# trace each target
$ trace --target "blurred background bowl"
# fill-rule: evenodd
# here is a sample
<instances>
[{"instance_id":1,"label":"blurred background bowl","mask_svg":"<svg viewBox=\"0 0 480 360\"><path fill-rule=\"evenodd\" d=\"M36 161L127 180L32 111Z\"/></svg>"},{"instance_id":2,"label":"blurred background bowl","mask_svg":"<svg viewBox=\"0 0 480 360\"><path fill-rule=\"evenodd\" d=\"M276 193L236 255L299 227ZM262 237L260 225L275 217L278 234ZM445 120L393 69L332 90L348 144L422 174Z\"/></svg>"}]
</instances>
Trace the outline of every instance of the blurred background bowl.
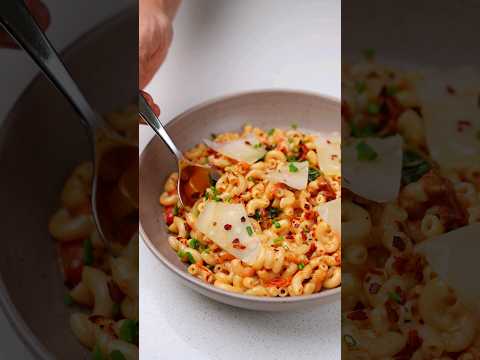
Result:
<instances>
[{"instance_id":1,"label":"blurred background bowl","mask_svg":"<svg viewBox=\"0 0 480 360\"><path fill-rule=\"evenodd\" d=\"M0 304L14 328L31 352L34 358L83 359L89 355L74 337L69 328L69 315L72 310L63 303L66 291L59 271L54 243L47 230L49 218L59 205L59 197L64 181L77 163L90 158L90 149L84 128L70 106L43 76L38 76L19 98L3 124L0 134L0 202L3 206L2 217L2 247L0 259ZM136 98L138 82L137 72L138 14L135 7L107 21L75 42L64 54L64 60L87 97L98 112L103 113L120 109Z\"/></svg>"},{"instance_id":2,"label":"blurred background bowl","mask_svg":"<svg viewBox=\"0 0 480 360\"><path fill-rule=\"evenodd\" d=\"M184 151L200 143L211 135L231 131L241 131L243 124L247 122L266 130L273 127L288 128L295 122L299 127L323 133L340 132L340 101L315 94L295 91L267 90L239 94L226 97L200 105L180 115L168 123L166 128L180 149ZM176 162L167 148L158 137L154 137L142 153L140 160L140 232L147 246L160 261L178 277L179 281L202 294L223 303L252 310L273 311L282 311L303 308L309 306L332 302L340 299L340 288L323 291L319 293L305 296L282 298L255 297L223 291L192 276L186 270L186 265L179 260L177 255L170 247L167 240L168 232L164 221L162 208L158 201L166 179L171 172L176 171Z\"/></svg>"}]
</instances>

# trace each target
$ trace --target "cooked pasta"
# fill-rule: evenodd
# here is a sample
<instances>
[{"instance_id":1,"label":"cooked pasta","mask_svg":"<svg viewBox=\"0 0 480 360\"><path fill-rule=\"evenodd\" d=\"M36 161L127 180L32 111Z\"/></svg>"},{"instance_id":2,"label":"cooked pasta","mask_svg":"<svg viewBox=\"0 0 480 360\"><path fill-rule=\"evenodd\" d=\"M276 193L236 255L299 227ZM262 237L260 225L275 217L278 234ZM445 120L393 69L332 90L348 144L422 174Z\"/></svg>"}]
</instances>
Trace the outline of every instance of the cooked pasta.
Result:
<instances>
[{"instance_id":1,"label":"cooked pasta","mask_svg":"<svg viewBox=\"0 0 480 360\"><path fill-rule=\"evenodd\" d=\"M478 321L447 284L431 268L426 258L415 250L416 245L462 227L479 221L478 212L480 189L478 170L473 177L471 168L455 169L444 167L432 158L431 150L427 144L424 105L416 93L419 76L379 65L372 61L343 67L342 80L342 140L346 143L372 138L386 139L400 135L403 141L403 161L401 165L401 185L397 197L383 202L378 202L350 189L344 189L342 215L344 255L342 306L342 358L349 359L478 359L480 354ZM367 162L383 155L371 149L357 146L358 157ZM343 162L344 168L353 165ZM455 90L445 89L453 94Z\"/></svg>"},{"instance_id":2,"label":"cooked pasta","mask_svg":"<svg viewBox=\"0 0 480 360\"><path fill-rule=\"evenodd\" d=\"M65 300L68 305L78 305L70 319L70 327L80 343L92 351L94 359L120 358L130 360L139 358L138 351L138 233L132 236L128 243L113 242L111 249L106 249L95 227L90 206L91 186L93 171L92 162L84 162L76 166L66 181L61 194L61 206L50 219L49 231L57 243L59 260L68 290ZM136 109L132 108L122 112L109 114L106 118L114 128L133 142L137 140L138 124Z\"/></svg>"},{"instance_id":3,"label":"cooked pasta","mask_svg":"<svg viewBox=\"0 0 480 360\"><path fill-rule=\"evenodd\" d=\"M220 170L221 175L190 208L181 208L176 191L177 173L173 173L167 178L159 200L165 211L165 220L171 235L167 241L181 260L188 263L188 273L220 289L247 295L277 297L307 295L340 286L341 280L340 234L333 231L326 219L322 219L316 209L318 205L340 197L340 174L325 174L317 159L317 148L318 136L298 129L294 126L290 129L273 129L266 131L246 124L242 133L227 133L216 135L214 143L200 144L185 153L189 161L199 164L207 164ZM234 238L227 244L215 240L215 230L210 237L203 219L215 213L217 207L226 213L230 211L240 214L230 223L227 215L217 217L227 238L232 232L243 233L244 237ZM242 257L242 250L250 251L250 245L255 253L252 257ZM237 157L243 153L256 157L247 161ZM224 155L234 147L239 154ZM256 239L259 243L254 247L252 239ZM335 161L339 162L338 155L332 155Z\"/></svg>"}]
</instances>

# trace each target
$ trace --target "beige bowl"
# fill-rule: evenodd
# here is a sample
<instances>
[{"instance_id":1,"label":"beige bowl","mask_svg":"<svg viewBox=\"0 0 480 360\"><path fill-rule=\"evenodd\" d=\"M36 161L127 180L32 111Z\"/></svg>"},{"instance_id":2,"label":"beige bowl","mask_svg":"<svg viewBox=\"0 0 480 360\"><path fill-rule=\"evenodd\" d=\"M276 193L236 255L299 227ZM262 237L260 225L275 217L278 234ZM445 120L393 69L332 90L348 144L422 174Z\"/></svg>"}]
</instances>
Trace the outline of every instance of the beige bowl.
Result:
<instances>
[{"instance_id":1,"label":"beige bowl","mask_svg":"<svg viewBox=\"0 0 480 360\"><path fill-rule=\"evenodd\" d=\"M167 130L181 150L185 150L199 143L205 138L209 138L211 133L220 133L228 131L240 131L243 124L249 122L259 127L267 129L272 127L287 128L293 123L297 123L299 127L319 132L340 132L340 101L315 94L290 91L259 91L230 96L200 105L178 116L167 125ZM175 170L175 161L167 148L159 138L155 136L142 153L140 160L140 231L146 245L159 260L176 275L181 282L202 294L223 303L248 309L267 311L282 311L333 302L340 298L340 288L320 292L316 294L296 297L274 298L248 296L224 291L201 281L187 273L185 265L178 258L167 242L168 233L163 218L163 212L158 200L167 176Z\"/></svg>"}]
</instances>

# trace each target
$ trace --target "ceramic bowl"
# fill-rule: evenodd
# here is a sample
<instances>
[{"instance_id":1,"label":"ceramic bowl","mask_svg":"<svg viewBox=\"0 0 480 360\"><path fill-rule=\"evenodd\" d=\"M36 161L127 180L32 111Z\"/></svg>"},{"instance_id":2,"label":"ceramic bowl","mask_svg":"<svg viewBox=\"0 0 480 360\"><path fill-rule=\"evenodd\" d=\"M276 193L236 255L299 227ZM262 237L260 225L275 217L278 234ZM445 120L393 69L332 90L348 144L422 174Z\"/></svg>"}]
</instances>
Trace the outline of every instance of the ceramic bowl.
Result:
<instances>
[{"instance_id":1,"label":"ceramic bowl","mask_svg":"<svg viewBox=\"0 0 480 360\"><path fill-rule=\"evenodd\" d=\"M266 90L232 95L203 104L185 112L169 122L166 128L180 149L184 151L199 143L205 138L209 138L211 133L221 133L229 131L240 131L245 121L265 129L274 127L287 128L296 123L299 127L322 133L340 132L340 101L316 94L292 91ZM204 295L221 302L246 309L268 311L284 311L333 302L340 298L340 288L323 291L312 295L278 298L249 296L225 291L203 282L187 273L185 264L180 261L175 253L170 247L167 240L168 234L166 225L163 219L163 212L158 200L167 176L176 169L176 162L167 148L158 137L154 137L141 154L140 163L140 231L145 243L160 262L176 275L179 281Z\"/></svg>"}]
</instances>

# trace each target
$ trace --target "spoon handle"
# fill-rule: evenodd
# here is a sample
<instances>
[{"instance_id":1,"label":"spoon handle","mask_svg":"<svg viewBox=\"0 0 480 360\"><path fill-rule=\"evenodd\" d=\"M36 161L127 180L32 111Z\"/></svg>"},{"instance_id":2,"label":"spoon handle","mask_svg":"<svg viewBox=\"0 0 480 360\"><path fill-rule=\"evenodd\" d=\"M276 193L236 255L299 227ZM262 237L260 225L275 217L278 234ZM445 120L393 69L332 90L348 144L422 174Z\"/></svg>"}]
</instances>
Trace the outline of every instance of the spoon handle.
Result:
<instances>
[{"instance_id":1,"label":"spoon handle","mask_svg":"<svg viewBox=\"0 0 480 360\"><path fill-rule=\"evenodd\" d=\"M54 85L69 101L80 115L84 126L91 130L101 125L101 121L88 103L68 71L60 59L56 51L42 31L25 5L24 1L14 0L0 0L0 23L5 29L30 56L33 61L39 66L46 76Z\"/></svg>"},{"instance_id":2,"label":"spoon handle","mask_svg":"<svg viewBox=\"0 0 480 360\"><path fill-rule=\"evenodd\" d=\"M158 118L157 117L143 96L144 95L139 94L139 113L144 119L147 123L164 142L177 159L179 161L183 159L183 155L181 151L177 148L174 142L168 134Z\"/></svg>"}]
</instances>

